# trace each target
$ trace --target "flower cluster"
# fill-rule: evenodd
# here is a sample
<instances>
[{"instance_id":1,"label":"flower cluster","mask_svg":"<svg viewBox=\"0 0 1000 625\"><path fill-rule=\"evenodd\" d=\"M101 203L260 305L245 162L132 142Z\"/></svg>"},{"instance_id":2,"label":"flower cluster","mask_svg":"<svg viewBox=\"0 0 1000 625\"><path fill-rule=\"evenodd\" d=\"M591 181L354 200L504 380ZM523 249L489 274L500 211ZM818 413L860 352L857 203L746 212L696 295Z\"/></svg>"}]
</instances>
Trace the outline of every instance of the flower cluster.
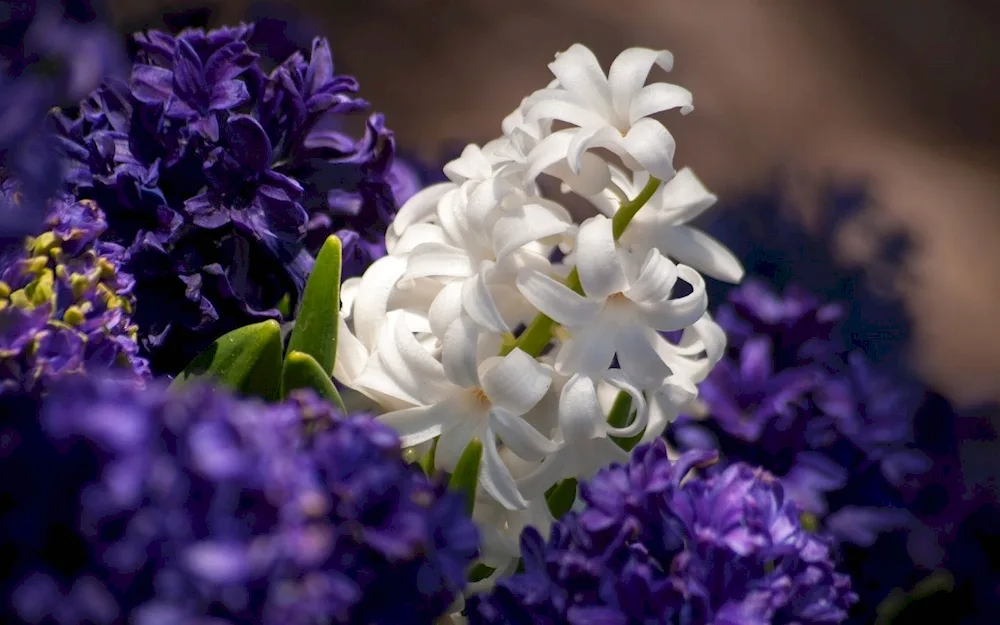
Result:
<instances>
[{"instance_id":1,"label":"flower cluster","mask_svg":"<svg viewBox=\"0 0 1000 625\"><path fill-rule=\"evenodd\" d=\"M62 177L61 166L51 137L45 132L43 121L48 110L55 105L73 105L97 86L107 74L114 75L120 69L122 52L114 34L96 21L93 3L77 0L38 0L27 2L0 1L0 98L0 183L15 176L21 186L21 200L15 203L5 194L0 201L0 238L9 241L37 232L45 215L45 201L57 191Z\"/></svg>"},{"instance_id":2,"label":"flower cluster","mask_svg":"<svg viewBox=\"0 0 1000 625\"><path fill-rule=\"evenodd\" d=\"M378 418L399 432L405 447L432 455L436 468L451 472L470 441L481 440L483 451L476 516L484 534L483 561L501 572L515 565L517 532L528 523L545 528L551 521L543 494L561 481L588 478L603 466L629 458L620 439L660 437L668 419L697 394L696 386L723 353L726 337L708 314L703 273L735 282L743 276L740 264L724 247L686 223L716 201L690 170L673 170L674 139L652 114L673 109L691 110L691 93L663 82L643 86L654 65L670 70L673 58L666 52L634 47L620 54L606 76L590 49L575 44L549 64L556 80L530 96L502 123L503 135L481 147L470 145L443 169L449 180L423 189L402 206L387 236L388 255L376 261L361 277L345 281L335 378L378 403L386 412ZM576 225L560 202L541 195L537 179L544 174L559 181L564 189L592 202L602 213ZM621 415L609 422L609 409L618 396ZM667 331L681 334L675 342L663 337ZM553 131L554 121L570 127ZM614 164L601 154L614 154Z\"/></svg>"},{"instance_id":3,"label":"flower cluster","mask_svg":"<svg viewBox=\"0 0 1000 625\"><path fill-rule=\"evenodd\" d=\"M23 622L98 623L392 623L428 624L445 611L464 584L464 570L475 554L478 534L464 514L460 497L443 493L402 461L396 435L367 416L334 415L329 405L307 392L274 406L237 398L201 385L173 393L154 383L142 391L118 381L91 377L69 380L39 405L37 398L5 396L1 461L3 475L18 477L0 485L4 506L0 514L5 573L0 588L5 611Z\"/></svg>"},{"instance_id":4,"label":"flower cluster","mask_svg":"<svg viewBox=\"0 0 1000 625\"><path fill-rule=\"evenodd\" d=\"M135 305L132 276L122 271L123 250L119 246L97 241L107 226L102 212L91 200L76 201L64 196L58 196L49 203L48 230L28 239L20 250L10 250L3 256L3 267L0 271L0 392L43 389L63 375L108 367L126 369L141 377L148 377L148 363L137 354L136 329L130 318ZM0 189L5 197L16 196L20 191L9 180Z\"/></svg>"},{"instance_id":5,"label":"flower cluster","mask_svg":"<svg viewBox=\"0 0 1000 625\"><path fill-rule=\"evenodd\" d=\"M135 276L141 344L158 373L174 374L211 341L227 331L262 319L281 319L293 315L314 255L328 234L338 233L345 246L345 275L359 272L384 251L384 232L397 206L389 178L395 141L377 113L368 118L366 135L358 142L343 132L341 116L366 109L368 103L356 97L357 81L335 73L327 41L316 38L308 55L297 51L268 73L248 44L254 28L242 26L211 31L186 30L175 37L158 31L134 36L136 51L129 84L111 81L89 96L77 109L52 116L65 154L72 162L69 181L76 197L96 200L108 214L107 238L127 248L127 267Z\"/></svg>"},{"instance_id":6,"label":"flower cluster","mask_svg":"<svg viewBox=\"0 0 1000 625\"><path fill-rule=\"evenodd\" d=\"M581 490L586 505L558 521L546 543L534 529L525 532L522 539L524 571L498 582L488 594L473 596L466 603L471 624L532 623L585 623L706 625L710 623L813 624L843 622L855 598L847 577L835 571L828 542L823 536L806 531L799 520L801 510L786 497L779 481L766 472L736 463L709 479L684 479L691 468L715 460L713 452L688 452L671 464L663 441L637 448L629 465L606 468Z\"/></svg>"},{"instance_id":7,"label":"flower cluster","mask_svg":"<svg viewBox=\"0 0 1000 625\"><path fill-rule=\"evenodd\" d=\"M720 449L726 462L744 461L765 467L780 477L788 494L838 538L862 545L871 545L880 531L901 526L908 521L899 489L917 485L916 477L929 468L929 458L914 447L913 418L924 395L898 376L879 371L862 352L842 346L835 331L843 309L793 287L780 296L755 280L736 289L716 317L729 336L728 352L700 386L700 398L707 416L683 416L673 427L670 434L681 448Z\"/></svg>"}]
</instances>

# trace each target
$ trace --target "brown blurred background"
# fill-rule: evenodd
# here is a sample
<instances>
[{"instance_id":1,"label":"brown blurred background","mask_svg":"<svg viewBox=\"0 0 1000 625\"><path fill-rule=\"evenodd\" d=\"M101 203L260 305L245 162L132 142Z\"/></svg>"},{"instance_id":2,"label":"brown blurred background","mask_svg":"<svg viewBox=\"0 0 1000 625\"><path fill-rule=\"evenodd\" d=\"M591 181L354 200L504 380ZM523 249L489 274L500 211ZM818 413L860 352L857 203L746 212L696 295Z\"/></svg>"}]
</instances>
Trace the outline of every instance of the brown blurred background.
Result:
<instances>
[{"instance_id":1,"label":"brown blurred background","mask_svg":"<svg viewBox=\"0 0 1000 625\"><path fill-rule=\"evenodd\" d=\"M638 45L672 50L677 61L670 79L695 93L695 113L665 119L678 140L677 163L690 165L719 196L735 196L763 185L778 168L792 176L806 199L813 185L832 176L845 181L868 180L873 194L874 218L842 237L844 262L865 262L867 245L883 226L906 228L919 248L902 288L914 324L914 365L935 387L961 402L1000 397L1000 45L1000 3L987 0L839 0L835 3L780 0L294 0L271 4L294 6L329 37L340 70L359 77L363 95L385 114L402 147L433 162L453 140L483 141L498 135L500 121L527 93L550 80L546 65L556 52L578 41L592 48L606 66L622 48ZM176 4L116 1L116 19L125 27L160 26L160 13L185 8ZM240 21L250 14L249 0L209 2L212 24ZM808 223L812 204L804 200L801 217Z\"/></svg>"}]
</instances>

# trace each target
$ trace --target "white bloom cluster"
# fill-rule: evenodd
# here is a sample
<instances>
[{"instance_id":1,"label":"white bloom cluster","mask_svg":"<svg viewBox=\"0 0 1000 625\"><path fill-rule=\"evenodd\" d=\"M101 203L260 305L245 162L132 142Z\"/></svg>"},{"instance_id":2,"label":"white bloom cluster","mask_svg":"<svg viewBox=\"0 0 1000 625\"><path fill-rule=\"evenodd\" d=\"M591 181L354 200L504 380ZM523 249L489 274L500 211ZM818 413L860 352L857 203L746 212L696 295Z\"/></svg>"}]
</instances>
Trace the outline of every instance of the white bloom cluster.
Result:
<instances>
[{"instance_id":1,"label":"white bloom cluster","mask_svg":"<svg viewBox=\"0 0 1000 625\"><path fill-rule=\"evenodd\" d=\"M671 109L692 110L692 96L686 89L663 83L644 85L654 64L669 71L673 58L667 52L636 48L624 51L605 74L591 50L575 44L549 64L556 80L530 96L502 124L503 136L481 147L472 145L443 169L449 180L419 192L402 207L387 237L388 255L374 263L362 277L345 282L335 378L382 406L381 420L398 430L404 445L425 454L432 446L436 468L452 472L468 443L477 438L483 447L475 514L483 533L483 563L504 573L517 559L519 531L528 523L544 532L552 521L544 494L565 478L585 479L609 463L627 461L625 439L651 440L661 436L668 422L697 395L696 386L721 356L726 338L708 314L704 275L739 282L744 270L723 246L686 223L716 202L691 171L673 169L674 140L664 126L648 116ZM589 200L600 213L578 225L559 202L542 196L535 179L544 174L560 181L562 189ZM621 413L609 422L612 405Z\"/></svg>"}]
</instances>

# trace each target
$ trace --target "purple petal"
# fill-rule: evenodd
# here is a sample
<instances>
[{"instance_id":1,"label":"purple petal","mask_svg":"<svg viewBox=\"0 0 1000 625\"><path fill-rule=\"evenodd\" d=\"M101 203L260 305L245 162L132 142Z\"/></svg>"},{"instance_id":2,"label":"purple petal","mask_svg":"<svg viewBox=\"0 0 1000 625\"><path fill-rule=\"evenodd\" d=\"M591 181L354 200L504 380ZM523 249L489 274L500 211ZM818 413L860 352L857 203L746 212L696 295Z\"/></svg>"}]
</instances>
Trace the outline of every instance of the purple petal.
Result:
<instances>
[{"instance_id":1,"label":"purple petal","mask_svg":"<svg viewBox=\"0 0 1000 625\"><path fill-rule=\"evenodd\" d=\"M130 88L133 94L140 102L151 105L161 105L166 103L173 94L173 72L164 68L147 65L135 65L133 69Z\"/></svg>"}]
</instances>

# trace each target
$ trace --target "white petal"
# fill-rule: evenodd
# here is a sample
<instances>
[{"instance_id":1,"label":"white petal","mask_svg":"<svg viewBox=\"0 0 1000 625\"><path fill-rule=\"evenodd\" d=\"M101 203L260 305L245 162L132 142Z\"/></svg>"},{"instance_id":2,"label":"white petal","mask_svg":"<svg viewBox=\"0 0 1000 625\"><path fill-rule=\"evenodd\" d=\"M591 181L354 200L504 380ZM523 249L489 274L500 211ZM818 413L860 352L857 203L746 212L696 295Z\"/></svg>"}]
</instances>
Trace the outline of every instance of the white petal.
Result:
<instances>
[{"instance_id":1,"label":"white petal","mask_svg":"<svg viewBox=\"0 0 1000 625\"><path fill-rule=\"evenodd\" d=\"M474 409L468 410L463 418L451 428L443 432L438 440L435 456L435 466L443 470L453 472L459 459L472 438L484 439L488 420L488 412L476 403ZM472 396L468 395L471 407Z\"/></svg>"},{"instance_id":2,"label":"white petal","mask_svg":"<svg viewBox=\"0 0 1000 625\"><path fill-rule=\"evenodd\" d=\"M679 273L678 267L655 249L650 249L639 271L639 276L624 293L627 298L637 303L647 302L652 303L658 302L670 296L671 291L676 283Z\"/></svg>"},{"instance_id":3,"label":"white petal","mask_svg":"<svg viewBox=\"0 0 1000 625\"><path fill-rule=\"evenodd\" d=\"M406 265L405 279L413 279L421 277L467 277L473 275L476 269L471 258L466 251L450 245L435 243L422 243L415 248L407 258Z\"/></svg>"},{"instance_id":4,"label":"white petal","mask_svg":"<svg viewBox=\"0 0 1000 625\"><path fill-rule=\"evenodd\" d=\"M340 290L340 318L345 319L350 319L353 308L353 304L356 297L361 280L360 276L353 277L343 281Z\"/></svg>"},{"instance_id":5,"label":"white petal","mask_svg":"<svg viewBox=\"0 0 1000 625\"><path fill-rule=\"evenodd\" d=\"M464 148L460 157L447 163L443 168L443 172L453 182L461 183L467 180L481 180L487 178L492 172L492 166L479 147L473 144L469 144Z\"/></svg>"},{"instance_id":6,"label":"white petal","mask_svg":"<svg viewBox=\"0 0 1000 625\"><path fill-rule=\"evenodd\" d=\"M582 157L587 150L599 147L613 149L622 145L622 134L616 129L608 125L583 127L576 131L566 151L566 161L573 173L580 174L582 166Z\"/></svg>"},{"instance_id":7,"label":"white petal","mask_svg":"<svg viewBox=\"0 0 1000 625\"><path fill-rule=\"evenodd\" d=\"M369 352L365 347L349 329L343 317L338 319L338 337L333 378L350 387L364 368L369 358Z\"/></svg>"},{"instance_id":8,"label":"white petal","mask_svg":"<svg viewBox=\"0 0 1000 625\"><path fill-rule=\"evenodd\" d=\"M676 146L674 138L661 123L649 118L643 118L633 125L624 138L622 144L627 151L650 175L663 181L670 180L675 173L672 162Z\"/></svg>"},{"instance_id":9,"label":"white petal","mask_svg":"<svg viewBox=\"0 0 1000 625\"><path fill-rule=\"evenodd\" d=\"M629 459L629 453L625 451L609 438L604 437L593 439L588 442L586 449L580 451L575 459L576 471L574 477L580 480L589 480L599 471L613 464L626 464Z\"/></svg>"},{"instance_id":10,"label":"white petal","mask_svg":"<svg viewBox=\"0 0 1000 625\"><path fill-rule=\"evenodd\" d=\"M604 328L595 326L587 326L574 334L559 350L556 356L556 369L562 373L580 373L594 377L599 377L605 373L611 365L615 354L615 340L617 329Z\"/></svg>"},{"instance_id":11,"label":"white petal","mask_svg":"<svg viewBox=\"0 0 1000 625\"><path fill-rule=\"evenodd\" d=\"M682 375L672 375L667 379L662 387L656 391L651 399L649 409L649 421L640 443L653 441L661 436L669 423L673 422L679 414L681 410L697 397L697 388L691 380Z\"/></svg>"},{"instance_id":12,"label":"white petal","mask_svg":"<svg viewBox=\"0 0 1000 625\"><path fill-rule=\"evenodd\" d=\"M504 181L497 178L491 178L476 185L469 195L467 206L469 217L472 223L481 224L487 215L499 204L500 200L512 190L510 185Z\"/></svg>"},{"instance_id":13,"label":"white petal","mask_svg":"<svg viewBox=\"0 0 1000 625\"><path fill-rule=\"evenodd\" d=\"M559 405L559 428L568 446L605 435L607 429L606 416L600 405L594 379L583 375L574 375L564 386L560 394Z\"/></svg>"},{"instance_id":14,"label":"white petal","mask_svg":"<svg viewBox=\"0 0 1000 625\"><path fill-rule=\"evenodd\" d=\"M528 504L520 492L512 476L500 457L497 448L496 437L492 430L487 426L483 442L484 451L480 474L480 481L483 489L499 503L509 510L515 510L527 508Z\"/></svg>"},{"instance_id":15,"label":"white petal","mask_svg":"<svg viewBox=\"0 0 1000 625\"><path fill-rule=\"evenodd\" d=\"M605 306L603 301L588 299L573 291L561 283L535 270L524 270L519 273L517 280L517 286L524 298L540 311L561 324L571 327L579 327L591 323Z\"/></svg>"},{"instance_id":16,"label":"white petal","mask_svg":"<svg viewBox=\"0 0 1000 625\"><path fill-rule=\"evenodd\" d=\"M412 333L399 311L392 311L389 315L378 340L376 352L384 372L410 396L418 399L421 404L435 403L454 388L445 375L443 366L422 347Z\"/></svg>"},{"instance_id":17,"label":"white petal","mask_svg":"<svg viewBox=\"0 0 1000 625\"><path fill-rule=\"evenodd\" d=\"M390 256L386 256L377 260L366 270L361 279L353 305L352 316L356 336L369 350L373 348L378 336L378 330L386 316L390 296L397 282L406 270L406 261Z\"/></svg>"},{"instance_id":18,"label":"white petal","mask_svg":"<svg viewBox=\"0 0 1000 625\"><path fill-rule=\"evenodd\" d=\"M575 249L577 268L584 292L590 297L602 298L624 290L629 286L618 256L618 250L613 234L613 225L611 219L598 215L587 220L580 225Z\"/></svg>"},{"instance_id":19,"label":"white petal","mask_svg":"<svg viewBox=\"0 0 1000 625\"><path fill-rule=\"evenodd\" d=\"M519 490L525 498L531 500L542 496L551 487L566 477L570 477L567 471L570 454L574 453L572 449L564 448L559 452L546 458L537 469L528 475L516 480L516 484Z\"/></svg>"},{"instance_id":20,"label":"white petal","mask_svg":"<svg viewBox=\"0 0 1000 625\"><path fill-rule=\"evenodd\" d=\"M490 425L505 445L515 454L526 461L538 462L561 449L560 445L550 440L523 419L499 407L494 407L490 413Z\"/></svg>"},{"instance_id":21,"label":"white petal","mask_svg":"<svg viewBox=\"0 0 1000 625\"><path fill-rule=\"evenodd\" d=\"M378 416L377 420L393 428L400 435L401 444L404 448L416 445L432 439L453 426L468 415L468 402L463 402L454 397L443 402L425 407L419 407L389 412Z\"/></svg>"},{"instance_id":22,"label":"white petal","mask_svg":"<svg viewBox=\"0 0 1000 625\"><path fill-rule=\"evenodd\" d=\"M492 244L498 260L531 242L567 232L573 227L572 218L566 210L554 202L542 200L526 204L512 211L506 211L493 222L491 236Z\"/></svg>"},{"instance_id":23,"label":"white petal","mask_svg":"<svg viewBox=\"0 0 1000 625\"><path fill-rule=\"evenodd\" d=\"M433 215L441 198L449 191L457 188L454 183L447 182L432 185L421 190L408 199L399 210L393 220L392 231L399 237L412 224L426 221Z\"/></svg>"},{"instance_id":24,"label":"white petal","mask_svg":"<svg viewBox=\"0 0 1000 625\"><path fill-rule=\"evenodd\" d=\"M693 96L690 91L682 87L667 83L655 83L642 88L634 95L627 111L627 117L631 125L635 125L637 121L660 112L679 108L682 114L689 114L693 109Z\"/></svg>"},{"instance_id":25,"label":"white petal","mask_svg":"<svg viewBox=\"0 0 1000 625\"><path fill-rule=\"evenodd\" d=\"M703 316L707 309L708 301L704 280L698 272L685 265L679 265L678 270L679 277L692 286L692 292L682 297L673 299L668 297L658 302L636 302L643 318L651 328L664 332L680 330L693 324Z\"/></svg>"},{"instance_id":26,"label":"white petal","mask_svg":"<svg viewBox=\"0 0 1000 625\"><path fill-rule=\"evenodd\" d=\"M528 169L525 175L528 179L532 180L544 172L566 182L576 192L585 196L601 192L610 182L610 171L606 162L595 155L584 155L577 173L572 171L566 159L570 144L578 131L577 129L566 129L554 133L546 137L534 147L528 156Z\"/></svg>"},{"instance_id":27,"label":"white petal","mask_svg":"<svg viewBox=\"0 0 1000 625\"><path fill-rule=\"evenodd\" d=\"M740 283L745 273L744 268L739 260L729 249L712 237L697 229L682 225L669 228L657 229L653 234L657 246L679 262L686 264L711 277L733 284Z\"/></svg>"},{"instance_id":28,"label":"white petal","mask_svg":"<svg viewBox=\"0 0 1000 625\"><path fill-rule=\"evenodd\" d=\"M610 435L623 438L630 438L644 431L647 426L649 415L649 409L645 397L639 388L630 383L620 369L611 369L605 376L604 381L620 391L626 392L632 398L631 409L635 411L634 419L626 426L619 428L607 427L607 431Z\"/></svg>"},{"instance_id":29,"label":"white petal","mask_svg":"<svg viewBox=\"0 0 1000 625\"><path fill-rule=\"evenodd\" d=\"M391 247L387 247L389 253L401 258L412 252L414 248L423 243L431 243L444 244L448 243L448 237L440 225L428 223L415 223L410 226L393 242Z\"/></svg>"},{"instance_id":30,"label":"white petal","mask_svg":"<svg viewBox=\"0 0 1000 625\"><path fill-rule=\"evenodd\" d=\"M505 357L489 359L481 365L480 378L483 390L494 405L504 408L516 415L523 415L538 403L547 392L552 382L550 369L519 349L515 349Z\"/></svg>"},{"instance_id":31,"label":"white petal","mask_svg":"<svg viewBox=\"0 0 1000 625\"><path fill-rule=\"evenodd\" d=\"M579 101L574 95L562 90L552 89L546 89L535 93L529 96L525 111L525 119L529 122L542 122L550 120L559 120L580 127L606 125L607 121L601 114L595 111L586 104Z\"/></svg>"},{"instance_id":32,"label":"white petal","mask_svg":"<svg viewBox=\"0 0 1000 625\"><path fill-rule=\"evenodd\" d=\"M656 211L661 211L671 224L680 224L685 223L696 217L716 203L717 197L708 190L689 166L679 170L674 177L663 185L651 201L656 203Z\"/></svg>"},{"instance_id":33,"label":"white petal","mask_svg":"<svg viewBox=\"0 0 1000 625\"><path fill-rule=\"evenodd\" d=\"M477 323L483 327L494 332L503 333L511 331L494 301L487 282L493 263L485 261L480 264L479 271L476 275L464 281L462 288L462 300L463 310Z\"/></svg>"},{"instance_id":34,"label":"white petal","mask_svg":"<svg viewBox=\"0 0 1000 625\"><path fill-rule=\"evenodd\" d=\"M573 44L567 50L557 54L555 60L548 65L562 88L574 94L582 103L586 103L591 110L599 113L607 119L612 115L609 84L597 58L591 50L581 44Z\"/></svg>"},{"instance_id":35,"label":"white petal","mask_svg":"<svg viewBox=\"0 0 1000 625\"><path fill-rule=\"evenodd\" d=\"M469 388L479 386L477 371L478 364L477 357L478 342L481 330L471 319L463 316L455 320L444 335L441 356L443 368L449 380L458 386Z\"/></svg>"},{"instance_id":36,"label":"white petal","mask_svg":"<svg viewBox=\"0 0 1000 625\"><path fill-rule=\"evenodd\" d=\"M670 374L670 370L653 348L642 329L637 326L628 326L620 330L617 334L615 344L619 364L627 379L638 387L645 390L658 388L664 379Z\"/></svg>"},{"instance_id":37,"label":"white petal","mask_svg":"<svg viewBox=\"0 0 1000 625\"><path fill-rule=\"evenodd\" d=\"M427 315L431 331L437 338L443 338L450 324L462 314L462 293L463 281L453 281L443 287L429 307Z\"/></svg>"},{"instance_id":38,"label":"white petal","mask_svg":"<svg viewBox=\"0 0 1000 625\"><path fill-rule=\"evenodd\" d=\"M673 66L673 55L669 52L637 47L624 50L613 62L608 73L608 80L612 102L617 115L621 119L627 119L630 106L634 96L642 88L646 81L650 70L654 64L669 72Z\"/></svg>"}]
</instances>

